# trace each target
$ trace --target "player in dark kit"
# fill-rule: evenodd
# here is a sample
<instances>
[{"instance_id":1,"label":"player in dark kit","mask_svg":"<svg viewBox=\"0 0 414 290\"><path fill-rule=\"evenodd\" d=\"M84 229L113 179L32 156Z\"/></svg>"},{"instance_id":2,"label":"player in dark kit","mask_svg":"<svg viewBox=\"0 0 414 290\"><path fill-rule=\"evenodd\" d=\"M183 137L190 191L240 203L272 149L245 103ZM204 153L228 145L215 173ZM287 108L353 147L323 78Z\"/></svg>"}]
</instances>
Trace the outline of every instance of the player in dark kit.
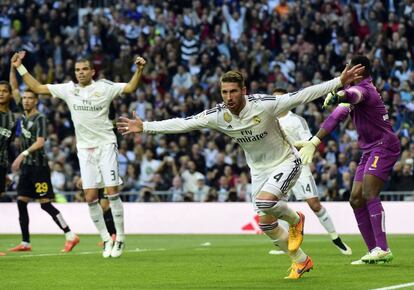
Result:
<instances>
[{"instance_id":1,"label":"player in dark kit","mask_svg":"<svg viewBox=\"0 0 414 290\"><path fill-rule=\"evenodd\" d=\"M12 170L16 171L20 169L21 172L17 188L18 196L17 202L19 213L19 218L22 234L22 243L8 251L31 251L29 231L29 219L27 207L28 202L32 199L39 200L42 209L50 215L58 226L62 229L66 237L66 243L63 252L70 252L79 242L79 237L72 232L58 209L53 206L51 202L55 197L50 177L50 171L47 158L43 148L46 137L46 117L37 111L38 96L30 90L26 90L23 94L22 99L22 103L24 111L21 121L21 134L20 136L21 146L23 150L14 161L12 165ZM17 81L13 65L10 72L10 80L16 102L19 103L20 96L17 89Z\"/></svg>"},{"instance_id":2,"label":"player in dark kit","mask_svg":"<svg viewBox=\"0 0 414 290\"><path fill-rule=\"evenodd\" d=\"M350 115L358 134L358 144L363 153L356 171L350 201L360 230L369 252L359 260L352 262L353 265L369 263L380 263L389 262L393 259L393 255L388 246L385 229L385 214L379 197L380 192L400 154L400 146L399 139L393 131L386 108L380 95L373 84L370 75L370 62L367 57L358 55L353 57L350 64L352 66L359 64L364 65L364 80L347 87L343 90L330 93L325 100L324 107L340 103L321 126L320 130L311 140L302 142L301 157L304 162L310 162L317 147L322 139L332 132L336 126Z\"/></svg>"},{"instance_id":3,"label":"player in dark kit","mask_svg":"<svg viewBox=\"0 0 414 290\"><path fill-rule=\"evenodd\" d=\"M9 164L8 159L10 143L14 138L16 127L16 120L15 116L9 109L9 105L12 95L12 89L10 85L7 81L0 81L0 196L4 193L6 189L6 178ZM4 253L0 252L0 256L4 256Z\"/></svg>"}]
</instances>

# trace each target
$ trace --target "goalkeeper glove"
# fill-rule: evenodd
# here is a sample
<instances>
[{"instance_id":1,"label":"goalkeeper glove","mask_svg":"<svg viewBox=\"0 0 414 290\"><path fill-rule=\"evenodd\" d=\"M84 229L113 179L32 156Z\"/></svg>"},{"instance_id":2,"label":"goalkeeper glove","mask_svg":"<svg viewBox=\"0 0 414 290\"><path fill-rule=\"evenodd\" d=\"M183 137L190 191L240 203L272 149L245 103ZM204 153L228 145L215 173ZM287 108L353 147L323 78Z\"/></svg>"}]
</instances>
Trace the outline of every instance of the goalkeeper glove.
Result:
<instances>
[{"instance_id":1,"label":"goalkeeper glove","mask_svg":"<svg viewBox=\"0 0 414 290\"><path fill-rule=\"evenodd\" d=\"M299 153L303 164L308 164L312 162L313 156L317 148L321 142L321 141L318 137L314 136L310 140L306 141L301 141L295 142L294 146L299 150Z\"/></svg>"},{"instance_id":2,"label":"goalkeeper glove","mask_svg":"<svg viewBox=\"0 0 414 290\"><path fill-rule=\"evenodd\" d=\"M334 90L329 93L328 94L324 101L323 108L324 109L330 106L335 105L339 103L344 99L345 95L345 91L343 90L338 91Z\"/></svg>"}]
</instances>

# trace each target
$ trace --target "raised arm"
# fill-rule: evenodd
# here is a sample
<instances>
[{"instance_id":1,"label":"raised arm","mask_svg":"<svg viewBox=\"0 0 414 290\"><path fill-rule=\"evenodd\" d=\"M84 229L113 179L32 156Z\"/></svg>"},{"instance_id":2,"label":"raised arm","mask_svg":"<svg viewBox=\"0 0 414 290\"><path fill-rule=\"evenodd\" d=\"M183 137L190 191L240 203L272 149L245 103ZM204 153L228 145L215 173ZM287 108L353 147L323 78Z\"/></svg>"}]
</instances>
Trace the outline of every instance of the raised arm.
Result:
<instances>
[{"instance_id":1,"label":"raised arm","mask_svg":"<svg viewBox=\"0 0 414 290\"><path fill-rule=\"evenodd\" d=\"M123 90L123 93L132 93L136 91L138 85L141 78L142 72L145 66L146 62L142 57L137 57L135 61L137 68L134 74L131 79L126 85Z\"/></svg>"},{"instance_id":2,"label":"raised arm","mask_svg":"<svg viewBox=\"0 0 414 290\"><path fill-rule=\"evenodd\" d=\"M144 122L139 118L137 117L135 112L132 113L132 120L125 117L121 117L117 123L117 127L120 132L124 135L132 133L141 133L143 132L153 134L166 134L183 133L188 132L193 130L197 130L210 127L209 125L208 118L205 111L197 115L185 119L181 118L176 118L162 121Z\"/></svg>"},{"instance_id":3,"label":"raised arm","mask_svg":"<svg viewBox=\"0 0 414 290\"><path fill-rule=\"evenodd\" d=\"M18 83L16 75L16 70L14 66L12 64L10 67L10 71L9 80L12 90L12 94L14 99L15 99L16 104L19 104L21 99L20 93L18 87ZM17 55L16 56L17 58Z\"/></svg>"},{"instance_id":4,"label":"raised arm","mask_svg":"<svg viewBox=\"0 0 414 290\"><path fill-rule=\"evenodd\" d=\"M24 51L20 51L13 56L11 65L15 68L16 68L17 72L21 75L23 80L30 90L37 94L50 94L50 92L47 86L48 85L43 85L34 78L27 70L22 63L22 61L24 57L26 52Z\"/></svg>"}]
</instances>

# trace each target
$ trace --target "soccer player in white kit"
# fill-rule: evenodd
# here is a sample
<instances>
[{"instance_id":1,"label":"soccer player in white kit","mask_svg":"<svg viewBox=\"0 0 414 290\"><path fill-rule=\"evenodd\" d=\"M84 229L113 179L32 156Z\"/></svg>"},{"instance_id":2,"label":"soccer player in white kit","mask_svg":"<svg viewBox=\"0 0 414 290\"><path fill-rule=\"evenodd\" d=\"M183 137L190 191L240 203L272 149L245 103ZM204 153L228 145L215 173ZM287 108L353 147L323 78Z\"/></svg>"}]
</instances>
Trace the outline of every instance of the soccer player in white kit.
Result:
<instances>
[{"instance_id":1,"label":"soccer player in white kit","mask_svg":"<svg viewBox=\"0 0 414 290\"><path fill-rule=\"evenodd\" d=\"M28 87L37 94L50 94L65 101L71 113L76 135L78 155L85 198L88 203L90 216L99 232L104 243L103 258L118 257L122 254L125 245L124 222L124 215L122 202L119 196L118 187L122 182L118 172L118 153L116 137L113 131L113 125L108 116L109 107L113 99L123 93L132 93L136 91L146 61L140 57L135 58L137 69L128 83L114 83L104 79L93 82L95 72L90 61L85 59L77 60L75 64L75 73L78 83L70 82L62 84L41 84L29 73L22 63L25 53L20 51L12 64L17 70ZM117 234L116 240L114 243L109 234L104 221L103 212L98 200L98 189L103 186L106 188Z\"/></svg>"},{"instance_id":2,"label":"soccer player in white kit","mask_svg":"<svg viewBox=\"0 0 414 290\"><path fill-rule=\"evenodd\" d=\"M291 271L287 279L297 279L313 268L313 261L300 248L303 238L304 215L297 213L288 207L286 201L287 193L299 176L301 171L301 162L298 152L288 140L275 119L278 115L295 107L300 104L309 102L327 93L332 89L339 87L359 78L360 68L352 70L345 69L339 77L327 82L306 88L297 92L287 95L275 96L260 94L247 95L243 77L241 73L234 71L226 72L220 79L221 94L225 102L194 116L186 118L176 118L168 120L151 122L142 122L133 111L133 119L121 117L117 124L118 130L124 134L145 132L150 134L161 133L180 133L207 128L215 129L229 136L242 147L245 153L247 162L251 170L252 182L252 201L256 211L260 215L259 226L271 240L289 255L292 261ZM278 225L277 219L282 219L288 222L290 226L289 233L282 227Z\"/></svg>"},{"instance_id":3,"label":"soccer player in white kit","mask_svg":"<svg viewBox=\"0 0 414 290\"><path fill-rule=\"evenodd\" d=\"M289 192L289 195L293 194L297 200L306 200L309 206L318 218L321 224L329 234L336 248L344 255L351 255L352 251L350 247L344 243L336 232L333 222L327 210L321 205L317 188L309 165L303 165L300 176ZM298 141L309 140L312 136L305 119L298 115L290 111L286 111L278 116L278 121L290 142L293 144ZM282 89L275 89L272 95L282 95L287 93L287 91Z\"/></svg>"}]
</instances>

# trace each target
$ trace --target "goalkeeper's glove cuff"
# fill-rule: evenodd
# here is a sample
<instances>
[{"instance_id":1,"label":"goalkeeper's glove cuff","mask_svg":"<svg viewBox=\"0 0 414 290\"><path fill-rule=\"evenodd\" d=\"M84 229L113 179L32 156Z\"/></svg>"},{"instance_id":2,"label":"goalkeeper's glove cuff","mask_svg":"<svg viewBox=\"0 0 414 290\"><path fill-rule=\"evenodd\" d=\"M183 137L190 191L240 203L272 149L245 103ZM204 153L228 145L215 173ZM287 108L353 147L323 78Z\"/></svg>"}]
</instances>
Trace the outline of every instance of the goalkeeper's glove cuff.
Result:
<instances>
[{"instance_id":1,"label":"goalkeeper's glove cuff","mask_svg":"<svg viewBox=\"0 0 414 290\"><path fill-rule=\"evenodd\" d=\"M316 148L320 145L321 141L317 136L314 136L308 141L311 142L315 147Z\"/></svg>"}]
</instances>

